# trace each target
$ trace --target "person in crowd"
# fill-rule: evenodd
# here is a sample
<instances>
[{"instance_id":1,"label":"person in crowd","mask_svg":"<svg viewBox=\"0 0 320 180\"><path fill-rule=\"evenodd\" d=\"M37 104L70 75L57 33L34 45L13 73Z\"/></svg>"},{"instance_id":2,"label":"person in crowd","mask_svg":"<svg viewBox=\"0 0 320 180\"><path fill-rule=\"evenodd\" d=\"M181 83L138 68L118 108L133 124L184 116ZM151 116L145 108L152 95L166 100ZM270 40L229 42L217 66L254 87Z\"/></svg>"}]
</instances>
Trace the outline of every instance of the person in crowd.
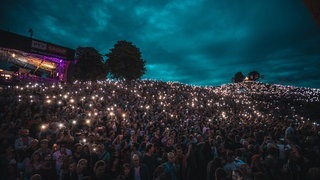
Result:
<instances>
[{"instance_id":1,"label":"person in crowd","mask_svg":"<svg viewBox=\"0 0 320 180\"><path fill-rule=\"evenodd\" d=\"M234 155L233 151L228 151L226 155L226 162L223 168L225 168L223 169L227 172L228 176L228 177L232 177L231 176L232 171L238 168L237 164L236 164Z\"/></svg>"},{"instance_id":2,"label":"person in crowd","mask_svg":"<svg viewBox=\"0 0 320 180\"><path fill-rule=\"evenodd\" d=\"M208 162L212 159L211 155L210 151L211 152L210 146L208 141L204 141L202 136L203 135L199 134L197 136L197 143L195 148L196 162L197 177L201 179L206 179L206 169Z\"/></svg>"},{"instance_id":3,"label":"person in crowd","mask_svg":"<svg viewBox=\"0 0 320 180\"><path fill-rule=\"evenodd\" d=\"M243 173L238 169L236 169L232 171L232 174L231 179L234 180L244 180Z\"/></svg>"},{"instance_id":4,"label":"person in crowd","mask_svg":"<svg viewBox=\"0 0 320 180\"><path fill-rule=\"evenodd\" d=\"M217 168L223 168L222 163L222 162L221 158L217 158L219 157L215 158L212 160L208 162L207 169L207 180L215 179L215 172Z\"/></svg>"},{"instance_id":5,"label":"person in crowd","mask_svg":"<svg viewBox=\"0 0 320 180\"><path fill-rule=\"evenodd\" d=\"M1 168L0 169L1 174L4 179L12 179L16 178L17 174L16 164L17 164L16 156L15 152L14 147L13 145L9 145L5 148L5 152L2 152L1 156L0 157Z\"/></svg>"},{"instance_id":6,"label":"person in crowd","mask_svg":"<svg viewBox=\"0 0 320 180\"><path fill-rule=\"evenodd\" d=\"M31 180L42 180L42 178L40 174L35 174L31 176L30 179Z\"/></svg>"},{"instance_id":7,"label":"person in crowd","mask_svg":"<svg viewBox=\"0 0 320 180\"><path fill-rule=\"evenodd\" d=\"M39 149L39 140L37 139L33 139L33 142L32 140L30 147L24 152L26 152L26 156L28 157L32 157L31 156L37 149Z\"/></svg>"},{"instance_id":8,"label":"person in crowd","mask_svg":"<svg viewBox=\"0 0 320 180\"><path fill-rule=\"evenodd\" d=\"M60 142L59 149L53 153L53 157L52 155L54 162L55 160L55 168L57 172L58 176L60 173L61 168L63 164L64 159L68 156L73 154L71 150L66 148L66 143L64 142Z\"/></svg>"},{"instance_id":9,"label":"person in crowd","mask_svg":"<svg viewBox=\"0 0 320 180\"><path fill-rule=\"evenodd\" d=\"M73 147L74 147L73 154L72 152L73 157L77 163L80 159L84 158L81 156L83 155L82 152L83 147L82 146L80 143L75 143Z\"/></svg>"},{"instance_id":10,"label":"person in crowd","mask_svg":"<svg viewBox=\"0 0 320 180\"><path fill-rule=\"evenodd\" d=\"M286 141L288 142L286 143L290 143L299 144L298 135L297 129L297 125L295 121L294 123L293 120L286 129L285 132L285 136L284 136Z\"/></svg>"},{"instance_id":11,"label":"person in crowd","mask_svg":"<svg viewBox=\"0 0 320 180\"><path fill-rule=\"evenodd\" d=\"M179 170L180 168L178 164L176 164L176 157L174 153L173 152L169 152L168 154L167 152L167 162L163 163L162 165L165 173L167 173L169 175L170 179L174 180L178 180L180 179L179 174Z\"/></svg>"},{"instance_id":12,"label":"person in crowd","mask_svg":"<svg viewBox=\"0 0 320 180\"><path fill-rule=\"evenodd\" d=\"M222 168L217 168L215 172L215 180L227 180L228 175L226 171Z\"/></svg>"},{"instance_id":13,"label":"person in crowd","mask_svg":"<svg viewBox=\"0 0 320 180\"><path fill-rule=\"evenodd\" d=\"M40 153L36 151L36 153L35 151L31 157L30 162L26 165L25 170L26 168L25 172L27 176L31 175L32 174L37 173L42 167L44 159L41 159Z\"/></svg>"},{"instance_id":14,"label":"person in crowd","mask_svg":"<svg viewBox=\"0 0 320 180\"><path fill-rule=\"evenodd\" d=\"M100 180L109 179L111 178L107 175L106 170L106 163L102 160L100 160L96 162L93 169L94 173L92 177L93 180Z\"/></svg>"},{"instance_id":15,"label":"person in crowd","mask_svg":"<svg viewBox=\"0 0 320 180\"><path fill-rule=\"evenodd\" d=\"M48 139L42 139L40 142L40 148L35 151L36 152L39 154L41 160L44 160L44 158L53 153L52 150L51 148L50 150L48 143L49 145L49 143Z\"/></svg>"},{"instance_id":16,"label":"person in crowd","mask_svg":"<svg viewBox=\"0 0 320 180\"><path fill-rule=\"evenodd\" d=\"M120 174L121 170L120 160L119 153L115 153L114 156L111 157L110 161L110 165L107 169L107 174L111 177L109 178L114 179Z\"/></svg>"},{"instance_id":17,"label":"person in crowd","mask_svg":"<svg viewBox=\"0 0 320 180\"><path fill-rule=\"evenodd\" d=\"M148 173L151 177L155 169L158 165L157 158L155 154L154 155L155 148L153 144L151 143L147 145L146 150L146 151L143 156L141 162L145 164L148 168Z\"/></svg>"},{"instance_id":18,"label":"person in crowd","mask_svg":"<svg viewBox=\"0 0 320 180\"><path fill-rule=\"evenodd\" d=\"M253 178L253 174L252 170L249 165L250 164L245 164L247 163L240 165L240 168L238 168L241 172L243 176L243 179L248 180L254 179Z\"/></svg>"},{"instance_id":19,"label":"person in crowd","mask_svg":"<svg viewBox=\"0 0 320 180\"><path fill-rule=\"evenodd\" d=\"M76 180L80 179L78 173L77 174L77 169L76 165L77 166L76 162L70 162L66 164L67 168L60 176L60 179L63 180Z\"/></svg>"},{"instance_id":20,"label":"person in crowd","mask_svg":"<svg viewBox=\"0 0 320 180\"><path fill-rule=\"evenodd\" d=\"M20 133L21 136L15 140L14 147L15 145L15 150L21 150L26 151L31 147L32 143L34 140L34 138L29 136L29 130L27 129L22 129L21 128Z\"/></svg>"},{"instance_id":21,"label":"person in crowd","mask_svg":"<svg viewBox=\"0 0 320 180\"><path fill-rule=\"evenodd\" d=\"M132 157L132 165L130 169L130 175L132 179L137 180L149 180L150 178L148 167L145 164L141 163L140 164L140 159L139 155L135 154Z\"/></svg>"},{"instance_id":22,"label":"person in crowd","mask_svg":"<svg viewBox=\"0 0 320 180\"><path fill-rule=\"evenodd\" d=\"M264 160L262 156L258 154L254 154L252 157L251 163L250 167L254 173L259 172L263 172L264 170L263 160Z\"/></svg>"},{"instance_id":23,"label":"person in crowd","mask_svg":"<svg viewBox=\"0 0 320 180\"><path fill-rule=\"evenodd\" d=\"M124 163L122 167L122 172L117 176L117 180L132 180L132 178L130 176L130 164L128 163Z\"/></svg>"},{"instance_id":24,"label":"person in crowd","mask_svg":"<svg viewBox=\"0 0 320 180\"><path fill-rule=\"evenodd\" d=\"M41 179L50 180L57 180L59 177L56 170L53 162L54 162L51 155L48 155L44 160L40 169L38 172L38 174L43 178Z\"/></svg>"},{"instance_id":25,"label":"person in crowd","mask_svg":"<svg viewBox=\"0 0 320 180\"><path fill-rule=\"evenodd\" d=\"M193 141L193 135L190 135L189 138L188 150L186 154L187 162L187 177L185 177L189 180L196 179L197 177L197 172L196 170L197 166L196 162L197 162L196 158L195 143Z\"/></svg>"},{"instance_id":26,"label":"person in crowd","mask_svg":"<svg viewBox=\"0 0 320 180\"><path fill-rule=\"evenodd\" d=\"M82 179L86 177L89 177L91 173L89 168L88 161L87 159L79 159L81 160L77 161L76 167L77 177L78 175L79 179Z\"/></svg>"},{"instance_id":27,"label":"person in crowd","mask_svg":"<svg viewBox=\"0 0 320 180\"><path fill-rule=\"evenodd\" d=\"M177 147L176 145L175 154L176 152L175 165L176 163L179 168L178 171L178 175L179 179L186 179L187 164L187 160L186 156L183 152L183 151L182 147L178 145ZM205 172L206 172L206 169L202 170Z\"/></svg>"},{"instance_id":28,"label":"person in crowd","mask_svg":"<svg viewBox=\"0 0 320 180\"><path fill-rule=\"evenodd\" d=\"M265 168L265 172L269 178L270 177L272 179L279 179L280 177L280 173L281 165L279 161L277 156L278 154L278 150L274 144L269 143L267 147L267 155L262 163L263 163Z\"/></svg>"},{"instance_id":29,"label":"person in crowd","mask_svg":"<svg viewBox=\"0 0 320 180\"><path fill-rule=\"evenodd\" d=\"M66 129L61 129L59 134L58 134L56 142L58 143L63 142L65 143L67 147L71 147L70 146L74 141L74 137L71 135L70 130Z\"/></svg>"}]
</instances>

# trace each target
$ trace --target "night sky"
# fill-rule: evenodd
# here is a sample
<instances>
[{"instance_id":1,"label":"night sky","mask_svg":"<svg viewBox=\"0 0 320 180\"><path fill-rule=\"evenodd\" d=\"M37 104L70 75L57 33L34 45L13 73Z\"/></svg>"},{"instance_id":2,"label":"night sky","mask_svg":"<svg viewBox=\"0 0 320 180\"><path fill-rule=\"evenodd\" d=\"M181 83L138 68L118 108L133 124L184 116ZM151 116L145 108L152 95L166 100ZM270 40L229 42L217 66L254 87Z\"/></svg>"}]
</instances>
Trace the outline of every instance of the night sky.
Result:
<instances>
[{"instance_id":1,"label":"night sky","mask_svg":"<svg viewBox=\"0 0 320 180\"><path fill-rule=\"evenodd\" d=\"M254 69L264 75L262 82L305 87L320 88L320 28L302 0L206 0L1 0L0 5L0 29L26 36L30 36L28 30L32 28L34 38L74 49L80 46L85 47L94 47L102 54L107 54L117 41L122 40L130 41L140 49L143 58L147 63L147 72L142 79L149 79L167 81L175 81L187 84L217 86L229 83L234 74L239 71L246 75Z\"/></svg>"}]
</instances>

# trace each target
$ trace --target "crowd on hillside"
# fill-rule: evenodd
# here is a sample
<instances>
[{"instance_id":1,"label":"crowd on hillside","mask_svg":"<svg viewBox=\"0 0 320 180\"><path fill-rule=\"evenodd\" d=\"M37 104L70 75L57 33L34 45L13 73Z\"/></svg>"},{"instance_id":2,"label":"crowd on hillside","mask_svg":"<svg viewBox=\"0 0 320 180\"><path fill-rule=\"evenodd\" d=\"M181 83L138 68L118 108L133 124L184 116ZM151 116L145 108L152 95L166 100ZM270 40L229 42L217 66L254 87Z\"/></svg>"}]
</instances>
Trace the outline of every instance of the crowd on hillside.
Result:
<instances>
[{"instance_id":1,"label":"crowd on hillside","mask_svg":"<svg viewBox=\"0 0 320 180\"><path fill-rule=\"evenodd\" d=\"M310 119L303 109L302 105L312 103L319 104L320 91L316 89L307 89L245 82L217 87L204 87L190 86L177 83L168 83L153 81L122 82L118 81L103 81L99 82L75 82L71 84L58 83L54 84L29 83L22 85L0 86L0 117L1 121L0 134L1 164L0 173L2 179L26 179L39 180L59 179L63 180L102 179L159 180L163 179L182 180L243 179L247 180L282 179L317 179L320 175L320 127L316 119Z\"/></svg>"}]
</instances>

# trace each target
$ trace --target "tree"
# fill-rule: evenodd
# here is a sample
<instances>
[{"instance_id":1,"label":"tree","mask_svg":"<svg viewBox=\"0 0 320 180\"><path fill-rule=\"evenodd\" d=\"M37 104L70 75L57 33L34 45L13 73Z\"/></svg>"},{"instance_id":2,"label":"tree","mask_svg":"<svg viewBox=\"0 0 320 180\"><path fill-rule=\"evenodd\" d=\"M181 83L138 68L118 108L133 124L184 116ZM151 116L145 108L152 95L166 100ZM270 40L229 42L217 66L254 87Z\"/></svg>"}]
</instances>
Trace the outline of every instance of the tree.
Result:
<instances>
[{"instance_id":1,"label":"tree","mask_svg":"<svg viewBox=\"0 0 320 180\"><path fill-rule=\"evenodd\" d=\"M77 62L75 66L75 71L74 75L75 79L82 80L102 80L106 79L106 67L101 54L94 48L90 47L78 47L76 50L76 58Z\"/></svg>"},{"instance_id":2,"label":"tree","mask_svg":"<svg viewBox=\"0 0 320 180\"><path fill-rule=\"evenodd\" d=\"M237 72L232 79L232 80L234 83L243 82L243 81L245 78L245 77L242 72Z\"/></svg>"},{"instance_id":3,"label":"tree","mask_svg":"<svg viewBox=\"0 0 320 180\"><path fill-rule=\"evenodd\" d=\"M260 73L256 71L251 71L248 75L249 80L253 81L257 81L260 77Z\"/></svg>"},{"instance_id":4,"label":"tree","mask_svg":"<svg viewBox=\"0 0 320 180\"><path fill-rule=\"evenodd\" d=\"M129 80L135 80L140 78L144 75L146 71L145 64L146 62L141 58L141 54L139 49L134 45L130 42L124 41L125 40L121 41L118 41L110 51L110 53L106 54L107 58L106 65L107 63L107 73L113 78Z\"/></svg>"}]
</instances>

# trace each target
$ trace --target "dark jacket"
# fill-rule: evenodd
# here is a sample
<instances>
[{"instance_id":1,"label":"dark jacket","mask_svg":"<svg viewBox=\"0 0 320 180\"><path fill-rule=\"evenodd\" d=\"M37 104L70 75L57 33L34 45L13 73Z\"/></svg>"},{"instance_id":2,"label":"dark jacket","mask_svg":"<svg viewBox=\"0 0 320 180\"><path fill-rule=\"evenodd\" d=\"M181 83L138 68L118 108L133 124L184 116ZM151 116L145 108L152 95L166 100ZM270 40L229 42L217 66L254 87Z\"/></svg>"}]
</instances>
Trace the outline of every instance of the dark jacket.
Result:
<instances>
[{"instance_id":1,"label":"dark jacket","mask_svg":"<svg viewBox=\"0 0 320 180\"><path fill-rule=\"evenodd\" d=\"M151 176L149 174L148 168L145 164L141 163L140 164L140 169L139 173L140 173L141 180L150 180L151 178ZM133 165L130 169L130 175L131 179L134 179L135 175L135 171Z\"/></svg>"}]
</instances>

